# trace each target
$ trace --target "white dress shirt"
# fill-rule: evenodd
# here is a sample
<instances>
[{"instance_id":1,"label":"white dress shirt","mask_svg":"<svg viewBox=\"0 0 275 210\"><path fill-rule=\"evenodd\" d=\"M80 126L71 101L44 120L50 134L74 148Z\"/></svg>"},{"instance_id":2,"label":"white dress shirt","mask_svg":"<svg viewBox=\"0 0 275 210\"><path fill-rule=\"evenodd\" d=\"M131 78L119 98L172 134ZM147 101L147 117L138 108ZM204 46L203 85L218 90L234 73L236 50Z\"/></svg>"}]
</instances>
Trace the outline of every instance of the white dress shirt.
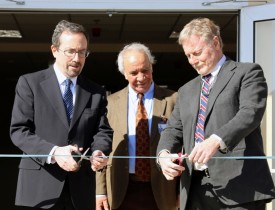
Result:
<instances>
[{"instance_id":1,"label":"white dress shirt","mask_svg":"<svg viewBox=\"0 0 275 210\"><path fill-rule=\"evenodd\" d=\"M62 97L63 97L65 90L65 81L67 78L63 75L61 71L55 63L53 66L55 74L56 74L57 78L61 93ZM75 105L75 100L76 96L75 95L76 89L76 85L77 77L72 77L74 78L70 78L72 82L71 89L73 96L73 105ZM52 160L52 156L55 150L58 146L54 146L50 152L48 157L46 163L51 164L55 163L56 162Z\"/></svg>"}]
</instances>

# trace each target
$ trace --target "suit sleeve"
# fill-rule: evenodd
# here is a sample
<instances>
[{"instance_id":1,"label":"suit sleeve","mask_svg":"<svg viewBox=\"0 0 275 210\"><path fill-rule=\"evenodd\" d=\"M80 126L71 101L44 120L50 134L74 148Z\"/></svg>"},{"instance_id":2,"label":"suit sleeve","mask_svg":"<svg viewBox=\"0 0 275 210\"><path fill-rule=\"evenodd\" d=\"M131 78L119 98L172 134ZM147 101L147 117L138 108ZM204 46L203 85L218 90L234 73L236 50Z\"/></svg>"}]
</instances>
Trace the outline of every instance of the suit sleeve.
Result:
<instances>
[{"instance_id":1,"label":"suit sleeve","mask_svg":"<svg viewBox=\"0 0 275 210\"><path fill-rule=\"evenodd\" d=\"M92 149L93 151L97 150L101 150L105 155L109 155L112 149L112 144L113 130L110 126L107 117L107 102L106 95L104 92L101 96L101 100L99 107L99 116L98 127L97 132L94 137L94 141L92 144Z\"/></svg>"},{"instance_id":2,"label":"suit sleeve","mask_svg":"<svg viewBox=\"0 0 275 210\"><path fill-rule=\"evenodd\" d=\"M161 150L165 149L173 153L179 152L179 150L181 150L183 142L182 141L183 137L183 133L182 124L180 117L180 101L178 97L175 106L171 115L168 120L166 130L162 131L159 143L157 149L157 153L158 155Z\"/></svg>"},{"instance_id":3,"label":"suit sleeve","mask_svg":"<svg viewBox=\"0 0 275 210\"><path fill-rule=\"evenodd\" d=\"M28 81L27 77L21 76L18 81L16 88L15 98L12 112L12 116L10 130L10 134L12 142L22 151L27 154L49 154L51 150L55 145L47 141L36 134L35 131L34 114L35 116L34 103L34 94L31 86ZM38 158L33 159L40 164L45 164L47 157Z\"/></svg>"},{"instance_id":4,"label":"suit sleeve","mask_svg":"<svg viewBox=\"0 0 275 210\"><path fill-rule=\"evenodd\" d=\"M107 195L107 191L106 174L106 168L100 172L96 172L96 195ZM108 110L107 116L108 122L111 122L110 119L111 108L114 107L110 105L110 101L111 102L109 98L108 99L107 112ZM109 164L109 161L108 162Z\"/></svg>"},{"instance_id":5,"label":"suit sleeve","mask_svg":"<svg viewBox=\"0 0 275 210\"><path fill-rule=\"evenodd\" d=\"M258 127L259 127L266 107L267 93L267 86L263 71L259 65L255 64L238 64L243 66L240 66L234 77L241 78L241 80L234 82L234 78L232 77L233 85L228 91L228 95L231 99L229 104L223 104L224 106L219 105L214 107L216 117L217 116L222 116L217 113L226 112L227 118L224 119L229 121L224 124L222 117L217 117L216 122L224 126L222 126L213 132L222 138L225 143L229 148L233 148L236 145L245 137ZM220 107L216 109L215 107Z\"/></svg>"},{"instance_id":6,"label":"suit sleeve","mask_svg":"<svg viewBox=\"0 0 275 210\"><path fill-rule=\"evenodd\" d=\"M106 177L106 169L105 169L101 172L96 172L96 195L107 195Z\"/></svg>"}]
</instances>

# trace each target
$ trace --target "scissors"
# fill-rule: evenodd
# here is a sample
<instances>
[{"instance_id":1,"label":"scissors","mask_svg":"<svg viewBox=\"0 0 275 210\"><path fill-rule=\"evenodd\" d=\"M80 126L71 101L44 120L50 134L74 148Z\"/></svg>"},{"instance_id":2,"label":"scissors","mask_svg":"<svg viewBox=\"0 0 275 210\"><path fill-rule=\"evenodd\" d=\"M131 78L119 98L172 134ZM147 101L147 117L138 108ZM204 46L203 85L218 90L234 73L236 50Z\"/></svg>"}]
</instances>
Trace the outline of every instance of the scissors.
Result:
<instances>
[{"instance_id":1,"label":"scissors","mask_svg":"<svg viewBox=\"0 0 275 210\"><path fill-rule=\"evenodd\" d=\"M88 160L90 160L90 158L86 156L86 155L90 148L87 148L83 154L80 152L77 144L73 145L77 147L77 151L72 152L72 155L78 155L78 156L73 158L77 161L78 167L79 169L81 166L81 164L83 159Z\"/></svg>"}]
</instances>

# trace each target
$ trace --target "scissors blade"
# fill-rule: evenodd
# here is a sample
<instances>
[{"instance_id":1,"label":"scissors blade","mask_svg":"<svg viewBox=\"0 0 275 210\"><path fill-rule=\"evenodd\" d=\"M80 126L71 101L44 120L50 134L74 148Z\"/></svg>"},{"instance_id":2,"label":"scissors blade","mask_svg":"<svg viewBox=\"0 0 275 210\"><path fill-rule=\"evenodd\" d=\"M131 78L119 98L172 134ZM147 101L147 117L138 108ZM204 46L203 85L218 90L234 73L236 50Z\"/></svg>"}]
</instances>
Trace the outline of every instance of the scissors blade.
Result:
<instances>
[{"instance_id":1,"label":"scissors blade","mask_svg":"<svg viewBox=\"0 0 275 210\"><path fill-rule=\"evenodd\" d=\"M86 159L84 160L89 160L89 156L88 158L86 155L90 148L87 148L85 152L81 155L81 159L80 160Z\"/></svg>"}]
</instances>

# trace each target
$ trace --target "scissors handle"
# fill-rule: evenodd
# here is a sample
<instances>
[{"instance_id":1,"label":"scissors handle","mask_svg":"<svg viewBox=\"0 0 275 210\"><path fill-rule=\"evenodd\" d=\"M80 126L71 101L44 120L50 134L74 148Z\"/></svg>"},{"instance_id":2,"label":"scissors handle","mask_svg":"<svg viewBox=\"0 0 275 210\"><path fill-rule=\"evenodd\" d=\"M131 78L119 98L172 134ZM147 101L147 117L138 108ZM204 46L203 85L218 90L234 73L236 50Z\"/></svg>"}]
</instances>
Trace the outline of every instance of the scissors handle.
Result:
<instances>
[{"instance_id":1,"label":"scissors handle","mask_svg":"<svg viewBox=\"0 0 275 210\"><path fill-rule=\"evenodd\" d=\"M79 148L77 144L72 145L76 147L77 147L77 151L74 151L71 153L75 161L78 163L79 167L81 166L81 163L83 159L88 160L89 160L88 156L87 158L86 155L89 150L89 148L87 148L85 152L82 154L79 150Z\"/></svg>"},{"instance_id":2,"label":"scissors handle","mask_svg":"<svg viewBox=\"0 0 275 210\"><path fill-rule=\"evenodd\" d=\"M176 159L175 163L181 166L183 165L183 159L181 158L182 154L183 153L178 153L178 157L180 157Z\"/></svg>"}]
</instances>

